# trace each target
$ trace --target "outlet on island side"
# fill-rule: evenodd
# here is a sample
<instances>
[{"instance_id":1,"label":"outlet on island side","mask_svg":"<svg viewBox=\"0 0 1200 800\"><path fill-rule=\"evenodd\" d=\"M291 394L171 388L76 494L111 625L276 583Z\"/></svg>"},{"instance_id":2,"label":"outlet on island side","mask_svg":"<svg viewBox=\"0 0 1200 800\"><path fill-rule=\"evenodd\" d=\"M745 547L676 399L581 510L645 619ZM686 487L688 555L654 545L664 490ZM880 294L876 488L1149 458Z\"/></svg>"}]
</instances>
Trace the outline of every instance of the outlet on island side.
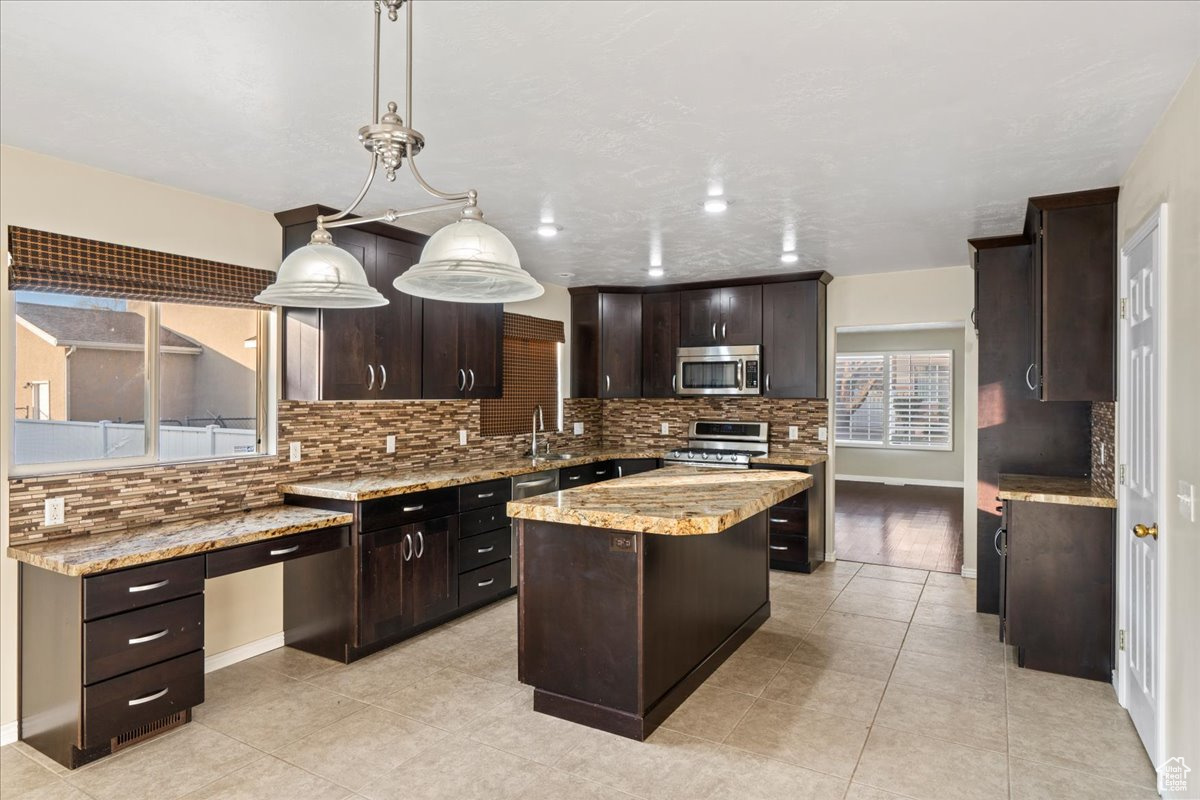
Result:
<instances>
[{"instance_id":1,"label":"outlet on island side","mask_svg":"<svg viewBox=\"0 0 1200 800\"><path fill-rule=\"evenodd\" d=\"M65 499L61 497L46 499L44 503L44 526L57 526L65 524Z\"/></svg>"}]
</instances>

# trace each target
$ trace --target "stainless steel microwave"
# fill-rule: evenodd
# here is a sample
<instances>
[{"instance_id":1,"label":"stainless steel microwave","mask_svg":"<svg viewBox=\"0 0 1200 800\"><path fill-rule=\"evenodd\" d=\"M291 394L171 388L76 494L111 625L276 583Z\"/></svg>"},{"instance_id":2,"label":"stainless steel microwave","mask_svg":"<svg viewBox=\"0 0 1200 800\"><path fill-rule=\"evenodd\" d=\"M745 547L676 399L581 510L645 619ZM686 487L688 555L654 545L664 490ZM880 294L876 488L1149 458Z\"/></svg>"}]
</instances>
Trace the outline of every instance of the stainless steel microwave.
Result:
<instances>
[{"instance_id":1,"label":"stainless steel microwave","mask_svg":"<svg viewBox=\"0 0 1200 800\"><path fill-rule=\"evenodd\" d=\"M757 345L738 346L682 347L677 349L676 394L682 395L761 395L760 381L761 371L761 346Z\"/></svg>"}]
</instances>

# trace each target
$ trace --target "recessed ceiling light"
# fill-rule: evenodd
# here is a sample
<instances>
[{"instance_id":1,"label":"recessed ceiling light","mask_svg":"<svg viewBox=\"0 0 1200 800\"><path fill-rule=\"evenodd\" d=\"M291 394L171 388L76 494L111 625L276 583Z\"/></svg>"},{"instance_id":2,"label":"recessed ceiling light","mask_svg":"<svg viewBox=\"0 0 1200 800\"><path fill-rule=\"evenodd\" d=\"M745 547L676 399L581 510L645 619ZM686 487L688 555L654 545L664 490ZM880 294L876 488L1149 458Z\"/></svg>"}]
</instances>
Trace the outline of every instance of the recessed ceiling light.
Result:
<instances>
[{"instance_id":1,"label":"recessed ceiling light","mask_svg":"<svg viewBox=\"0 0 1200 800\"><path fill-rule=\"evenodd\" d=\"M563 272L557 274L557 277L564 278L571 278L575 276L575 273L571 272Z\"/></svg>"},{"instance_id":2,"label":"recessed ceiling light","mask_svg":"<svg viewBox=\"0 0 1200 800\"><path fill-rule=\"evenodd\" d=\"M798 254L795 252L783 252L780 258L781 262L788 264L793 264L798 262L799 258Z\"/></svg>"},{"instance_id":3,"label":"recessed ceiling light","mask_svg":"<svg viewBox=\"0 0 1200 800\"><path fill-rule=\"evenodd\" d=\"M665 270L661 267L653 267L648 270L649 276L655 278L661 277L665 274Z\"/></svg>"},{"instance_id":4,"label":"recessed ceiling light","mask_svg":"<svg viewBox=\"0 0 1200 800\"><path fill-rule=\"evenodd\" d=\"M554 238L562 228L552 223L542 223L537 228L537 233L544 238Z\"/></svg>"},{"instance_id":5,"label":"recessed ceiling light","mask_svg":"<svg viewBox=\"0 0 1200 800\"><path fill-rule=\"evenodd\" d=\"M716 214L726 211L730 203L725 197L710 197L703 204L704 210L709 213Z\"/></svg>"}]
</instances>

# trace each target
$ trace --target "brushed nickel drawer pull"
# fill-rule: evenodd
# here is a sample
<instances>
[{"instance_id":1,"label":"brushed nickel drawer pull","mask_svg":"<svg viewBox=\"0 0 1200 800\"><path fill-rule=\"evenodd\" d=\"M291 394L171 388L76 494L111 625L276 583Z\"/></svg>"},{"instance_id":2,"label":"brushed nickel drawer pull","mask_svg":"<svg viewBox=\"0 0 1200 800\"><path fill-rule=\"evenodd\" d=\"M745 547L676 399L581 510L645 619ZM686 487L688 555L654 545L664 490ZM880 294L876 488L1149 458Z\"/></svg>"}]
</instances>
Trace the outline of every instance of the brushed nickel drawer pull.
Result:
<instances>
[{"instance_id":1,"label":"brushed nickel drawer pull","mask_svg":"<svg viewBox=\"0 0 1200 800\"><path fill-rule=\"evenodd\" d=\"M413 512L421 510L424 508L424 504L421 504L413 506L406 506L402 508L402 512Z\"/></svg>"},{"instance_id":2,"label":"brushed nickel drawer pull","mask_svg":"<svg viewBox=\"0 0 1200 800\"><path fill-rule=\"evenodd\" d=\"M599 476L608 474L607 473L607 469L603 470L598 470L594 473Z\"/></svg>"},{"instance_id":3,"label":"brushed nickel drawer pull","mask_svg":"<svg viewBox=\"0 0 1200 800\"><path fill-rule=\"evenodd\" d=\"M478 548L476 553L483 554L491 552L495 549L494 544L493 546L489 546L485 548Z\"/></svg>"},{"instance_id":4,"label":"brushed nickel drawer pull","mask_svg":"<svg viewBox=\"0 0 1200 800\"><path fill-rule=\"evenodd\" d=\"M477 494L477 499L485 499L490 498L494 496L495 492L489 492L485 493L481 493Z\"/></svg>"},{"instance_id":5,"label":"brushed nickel drawer pull","mask_svg":"<svg viewBox=\"0 0 1200 800\"><path fill-rule=\"evenodd\" d=\"M773 545L769 545L770 550L785 551L790 549L786 546Z\"/></svg>"},{"instance_id":6,"label":"brushed nickel drawer pull","mask_svg":"<svg viewBox=\"0 0 1200 800\"><path fill-rule=\"evenodd\" d=\"M769 518L769 521L773 523L787 523L788 520L781 518Z\"/></svg>"},{"instance_id":7,"label":"brushed nickel drawer pull","mask_svg":"<svg viewBox=\"0 0 1200 800\"><path fill-rule=\"evenodd\" d=\"M495 582L495 578L490 578L487 580L482 582L478 582L477 585L480 588L488 586Z\"/></svg>"},{"instance_id":8,"label":"brushed nickel drawer pull","mask_svg":"<svg viewBox=\"0 0 1200 800\"><path fill-rule=\"evenodd\" d=\"M168 688L164 688L155 693L131 700L127 702L127 706L135 706L151 702L164 696L169 692L169 686Z\"/></svg>"},{"instance_id":9,"label":"brushed nickel drawer pull","mask_svg":"<svg viewBox=\"0 0 1200 800\"><path fill-rule=\"evenodd\" d=\"M269 550L269 555L273 557L293 553L299 549L300 545L296 544L289 547L278 549Z\"/></svg>"},{"instance_id":10,"label":"brushed nickel drawer pull","mask_svg":"<svg viewBox=\"0 0 1200 800\"><path fill-rule=\"evenodd\" d=\"M577 475L573 475L575 476L569 476L568 479L570 481L575 481L579 480L581 476Z\"/></svg>"},{"instance_id":11,"label":"brushed nickel drawer pull","mask_svg":"<svg viewBox=\"0 0 1200 800\"><path fill-rule=\"evenodd\" d=\"M153 590L166 586L169 582L169 579L164 579L157 582L128 587L128 593L135 593Z\"/></svg>"},{"instance_id":12,"label":"brushed nickel drawer pull","mask_svg":"<svg viewBox=\"0 0 1200 800\"><path fill-rule=\"evenodd\" d=\"M135 645L152 641L162 638L169 633L169 629L163 629L156 633L128 639L128 645Z\"/></svg>"}]
</instances>

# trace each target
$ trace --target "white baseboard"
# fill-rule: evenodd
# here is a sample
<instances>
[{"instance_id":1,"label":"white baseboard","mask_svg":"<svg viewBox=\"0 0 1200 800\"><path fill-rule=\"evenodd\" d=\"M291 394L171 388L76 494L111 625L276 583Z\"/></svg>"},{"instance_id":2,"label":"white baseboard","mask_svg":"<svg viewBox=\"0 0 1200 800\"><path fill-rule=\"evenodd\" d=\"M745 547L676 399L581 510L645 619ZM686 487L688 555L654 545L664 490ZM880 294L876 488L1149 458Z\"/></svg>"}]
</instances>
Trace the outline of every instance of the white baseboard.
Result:
<instances>
[{"instance_id":1,"label":"white baseboard","mask_svg":"<svg viewBox=\"0 0 1200 800\"><path fill-rule=\"evenodd\" d=\"M5 746L13 743L17 741L18 729L18 721L14 721L0 726L0 746Z\"/></svg>"},{"instance_id":2,"label":"white baseboard","mask_svg":"<svg viewBox=\"0 0 1200 800\"><path fill-rule=\"evenodd\" d=\"M870 476L836 474L835 481L844 481L878 483L898 486L911 485L929 486L955 488L964 488L964 481L951 481L927 479L905 478Z\"/></svg>"},{"instance_id":3,"label":"white baseboard","mask_svg":"<svg viewBox=\"0 0 1200 800\"><path fill-rule=\"evenodd\" d=\"M965 578L969 578L973 579L977 578L977 570L974 568L968 568L964 566L960 571L961 576Z\"/></svg>"},{"instance_id":4,"label":"white baseboard","mask_svg":"<svg viewBox=\"0 0 1200 800\"><path fill-rule=\"evenodd\" d=\"M205 656L204 673L209 673L262 654L281 647L285 646L284 633L281 631L271 635L210 656Z\"/></svg>"},{"instance_id":5,"label":"white baseboard","mask_svg":"<svg viewBox=\"0 0 1200 800\"><path fill-rule=\"evenodd\" d=\"M825 561L836 561L836 553L833 551L827 551L825 554Z\"/></svg>"}]
</instances>

